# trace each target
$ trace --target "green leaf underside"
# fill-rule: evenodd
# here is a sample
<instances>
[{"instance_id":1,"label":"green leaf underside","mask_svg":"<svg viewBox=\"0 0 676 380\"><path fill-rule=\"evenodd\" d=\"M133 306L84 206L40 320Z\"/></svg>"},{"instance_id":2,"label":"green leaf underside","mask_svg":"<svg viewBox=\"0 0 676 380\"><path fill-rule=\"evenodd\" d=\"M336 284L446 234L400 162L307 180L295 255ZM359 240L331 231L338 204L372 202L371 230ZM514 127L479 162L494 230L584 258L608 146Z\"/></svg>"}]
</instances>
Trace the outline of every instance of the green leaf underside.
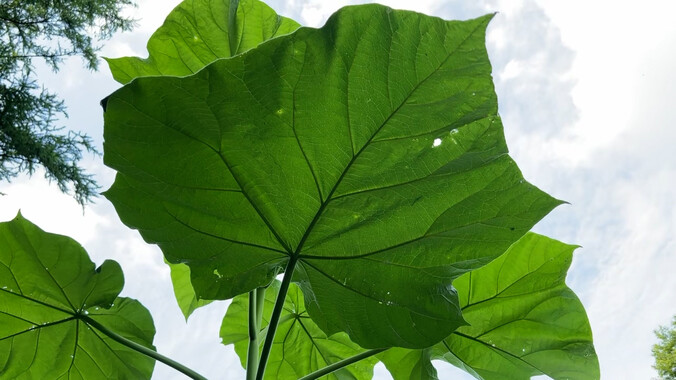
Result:
<instances>
[{"instance_id":1,"label":"green leaf underside","mask_svg":"<svg viewBox=\"0 0 676 380\"><path fill-rule=\"evenodd\" d=\"M188 264L198 299L226 299L270 283L292 256L299 258L294 278L303 290L309 314L326 334L343 331L364 348L396 346L421 349L435 343L464 323L452 282L457 277L494 259L559 203L525 181L507 153L484 43L489 16L467 21L448 21L372 4L340 9L321 29L302 28L289 35L278 37L234 58L217 60L191 77L142 77L109 96L105 118L105 163L119 171L114 184L107 193L124 223L139 230L146 241L159 244L169 262Z\"/></svg>"},{"instance_id":2,"label":"green leaf underside","mask_svg":"<svg viewBox=\"0 0 676 380\"><path fill-rule=\"evenodd\" d=\"M162 75L182 76L192 74L217 59L230 57L243 52L271 38L292 32L300 26L294 21L278 15L264 3L254 0L247 0L232 2L228 0L213 0L208 2L200 1L184 1L169 14L163 25L151 37L148 43L149 58L126 57L107 60L114 78L124 84L138 77ZM194 310L210 303L206 300L198 300L190 281L190 269L183 264L169 264L174 291L178 305L187 321ZM234 24L230 8L236 7ZM224 42L232 40L229 44Z\"/></svg>"},{"instance_id":3,"label":"green leaf underside","mask_svg":"<svg viewBox=\"0 0 676 380\"><path fill-rule=\"evenodd\" d=\"M291 379L299 378L334 363L366 351L350 340L346 333L338 333L328 336L310 319L305 308L302 293L295 284L291 284L285 302L280 321L265 373L265 379ZM236 352L240 358L242 366L245 367L249 340L248 335L248 295L244 294L234 298L223 320L220 333L224 345L234 344ZM373 375L373 368L377 361L375 358L368 358L334 372L322 379L339 380L370 380ZM274 303L280 288L280 282L275 279L266 293L261 335L266 334Z\"/></svg>"},{"instance_id":4,"label":"green leaf underside","mask_svg":"<svg viewBox=\"0 0 676 380\"><path fill-rule=\"evenodd\" d=\"M150 313L136 300L117 297L124 283L122 271L116 262L108 260L96 269L81 245L68 237L46 233L19 215L13 221L0 223L0 379L150 379L155 361L123 346L88 325L86 319L92 319L126 338L153 349L152 342L155 331Z\"/></svg>"},{"instance_id":5,"label":"green leaf underside","mask_svg":"<svg viewBox=\"0 0 676 380\"><path fill-rule=\"evenodd\" d=\"M483 380L524 380L543 374L555 379L593 380L600 378L598 359L594 350L589 322L581 302L565 284L565 278L575 247L530 232L511 247L505 254L486 266L461 276L453 283L459 291L463 314L471 326L464 326L430 349L419 350L391 349L379 355L395 379L437 379L436 372L431 365L431 359L444 360ZM403 357L413 358L406 362Z\"/></svg>"},{"instance_id":6,"label":"green leaf underside","mask_svg":"<svg viewBox=\"0 0 676 380\"><path fill-rule=\"evenodd\" d=\"M414 350L399 348L391 348L376 356L386 365L387 370L392 374L394 380L428 380L432 379L437 380L437 372L431 361L432 360L430 350L426 349L418 349Z\"/></svg>"},{"instance_id":7,"label":"green leaf underside","mask_svg":"<svg viewBox=\"0 0 676 380\"><path fill-rule=\"evenodd\" d=\"M217 59L229 57L244 52L273 37L290 33L300 26L294 21L278 15L264 3L256 0L239 0L234 24L230 15L231 0L186 0L179 4L169 15L162 26L151 37L147 46L149 57L145 59L134 57L127 57L112 59L106 59L115 80L125 84L138 77L165 75L176 76L185 76L196 72Z\"/></svg>"},{"instance_id":8,"label":"green leaf underside","mask_svg":"<svg viewBox=\"0 0 676 380\"><path fill-rule=\"evenodd\" d=\"M181 264L174 264L168 263L170 269L173 288L178 305L186 321L195 309L211 304L212 300L197 299L194 289L190 281L190 269L187 265Z\"/></svg>"}]
</instances>

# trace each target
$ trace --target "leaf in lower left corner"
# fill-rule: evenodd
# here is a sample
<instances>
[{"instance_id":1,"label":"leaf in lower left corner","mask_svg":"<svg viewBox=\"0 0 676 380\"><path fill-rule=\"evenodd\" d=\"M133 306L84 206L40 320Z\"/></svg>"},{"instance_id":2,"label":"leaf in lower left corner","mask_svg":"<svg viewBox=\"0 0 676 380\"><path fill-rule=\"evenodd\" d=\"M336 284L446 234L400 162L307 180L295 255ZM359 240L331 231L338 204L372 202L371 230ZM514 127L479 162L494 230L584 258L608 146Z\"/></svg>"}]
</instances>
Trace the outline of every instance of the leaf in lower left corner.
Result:
<instances>
[{"instance_id":1,"label":"leaf in lower left corner","mask_svg":"<svg viewBox=\"0 0 676 380\"><path fill-rule=\"evenodd\" d=\"M150 312L136 300L118 297L124 283L123 273L117 261L108 260L97 268L80 245L70 238L45 232L18 214L13 221L0 223L0 379L151 379L155 361L114 341L90 325L88 321L93 320L119 335L154 350L152 345L155 329Z\"/></svg>"}]
</instances>

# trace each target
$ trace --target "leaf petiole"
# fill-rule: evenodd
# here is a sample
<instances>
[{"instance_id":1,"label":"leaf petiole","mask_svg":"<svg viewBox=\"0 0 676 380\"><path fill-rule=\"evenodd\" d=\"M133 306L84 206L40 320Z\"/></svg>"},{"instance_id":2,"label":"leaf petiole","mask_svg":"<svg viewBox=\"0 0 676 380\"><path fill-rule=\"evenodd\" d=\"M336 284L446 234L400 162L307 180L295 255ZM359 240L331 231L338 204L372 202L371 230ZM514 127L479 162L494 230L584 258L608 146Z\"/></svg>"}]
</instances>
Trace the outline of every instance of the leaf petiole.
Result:
<instances>
[{"instance_id":1,"label":"leaf petiole","mask_svg":"<svg viewBox=\"0 0 676 380\"><path fill-rule=\"evenodd\" d=\"M256 317L256 321L258 328L259 333L262 325L262 321L264 309L266 287L261 287L256 289L256 310L257 314Z\"/></svg>"},{"instance_id":2,"label":"leaf petiole","mask_svg":"<svg viewBox=\"0 0 676 380\"><path fill-rule=\"evenodd\" d=\"M171 359L166 357L151 349L128 339L110 330L95 320L88 316L84 315L79 315L78 318L89 325L95 328L107 336L121 344L140 353L150 357L167 365L189 377L194 380L207 380L206 378L193 370Z\"/></svg>"},{"instance_id":3,"label":"leaf petiole","mask_svg":"<svg viewBox=\"0 0 676 380\"><path fill-rule=\"evenodd\" d=\"M295 267L298 261L298 256L290 256L290 259L286 266L281 285L275 303L268 328L267 334L261 354L256 377L256 380L262 380L273 343L276 331L284 305L285 300L291 281Z\"/></svg>"},{"instance_id":4,"label":"leaf petiole","mask_svg":"<svg viewBox=\"0 0 676 380\"><path fill-rule=\"evenodd\" d=\"M260 342L258 337L260 332L262 321L263 310L265 298L265 287L261 287L249 292L249 318L248 322L249 330L249 340L248 353L246 365L247 376L246 377L247 380L255 380L258 366L258 359Z\"/></svg>"},{"instance_id":5,"label":"leaf petiole","mask_svg":"<svg viewBox=\"0 0 676 380\"><path fill-rule=\"evenodd\" d=\"M368 350L354 356L347 358L318 370L311 373L299 379L300 380L313 380L329 374L342 368L357 362L359 361L387 350L387 348L376 349Z\"/></svg>"}]
</instances>

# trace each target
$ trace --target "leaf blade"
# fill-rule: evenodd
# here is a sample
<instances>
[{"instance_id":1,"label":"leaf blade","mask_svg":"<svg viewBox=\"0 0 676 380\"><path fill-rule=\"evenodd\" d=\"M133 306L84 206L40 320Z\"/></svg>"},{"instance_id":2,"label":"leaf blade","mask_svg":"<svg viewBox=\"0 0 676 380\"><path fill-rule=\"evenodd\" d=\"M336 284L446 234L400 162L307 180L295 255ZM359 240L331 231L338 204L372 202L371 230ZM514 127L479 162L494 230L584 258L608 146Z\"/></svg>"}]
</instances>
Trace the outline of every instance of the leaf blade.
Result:
<instances>
[{"instance_id":1,"label":"leaf blade","mask_svg":"<svg viewBox=\"0 0 676 380\"><path fill-rule=\"evenodd\" d=\"M46 233L19 215L13 221L0 223L0 345L0 357L0 376L19 379L42 377L46 378L67 377L96 379L128 377L150 379L154 366L154 361L111 340L87 325L81 316L86 315L110 329L131 340L150 348L155 331L150 313L137 301L118 297L124 281L119 263L108 260L96 269L82 247L71 239L63 236Z\"/></svg>"},{"instance_id":2,"label":"leaf blade","mask_svg":"<svg viewBox=\"0 0 676 380\"><path fill-rule=\"evenodd\" d=\"M366 351L349 340L345 332L327 336L318 327L307 315L302 294L296 284L291 284L281 317L277 335L272 347L264 379L299 378L331 364ZM241 295L234 298L223 319L220 332L223 344L233 344L243 367L246 363L248 340L248 295ZM334 380L339 379L363 380L372 379L373 367L377 361L373 358L368 358L334 372L325 378ZM266 291L265 304L261 334L266 332L276 297L279 291L280 282L275 280Z\"/></svg>"},{"instance_id":3,"label":"leaf blade","mask_svg":"<svg viewBox=\"0 0 676 380\"><path fill-rule=\"evenodd\" d=\"M428 357L405 363L396 360L397 356L382 356L383 360L395 379L405 379L414 367L429 365L429 361L435 359L446 361L466 371L478 379L489 380L505 379L514 380L524 380L542 374L555 378L599 379L599 364L593 347L591 330L583 306L575 295L565 284L565 278L575 247L530 232L516 243L503 255L488 265L460 277L454 284L460 293L463 313L470 325L461 327L441 342L429 349ZM399 349L398 355L412 354L410 350ZM429 374L429 379L436 378Z\"/></svg>"},{"instance_id":4,"label":"leaf blade","mask_svg":"<svg viewBox=\"0 0 676 380\"><path fill-rule=\"evenodd\" d=\"M189 317L196 309L207 305L212 302L211 300L197 299L194 289L190 280L190 268L184 264L172 264L167 262L170 268L170 274L174 291L175 298L184 317L187 321Z\"/></svg>"},{"instance_id":5,"label":"leaf blade","mask_svg":"<svg viewBox=\"0 0 676 380\"><path fill-rule=\"evenodd\" d=\"M108 64L115 80L125 85L136 77L162 75L182 76L194 73L215 60L242 53L266 40L292 32L299 26L295 21L278 15L263 2L255 0L217 0L207 1L187 0L179 4L169 15L162 26L151 36L147 48L150 57L143 59L137 57L105 58Z\"/></svg>"},{"instance_id":6,"label":"leaf blade","mask_svg":"<svg viewBox=\"0 0 676 380\"><path fill-rule=\"evenodd\" d=\"M325 332L347 331L361 347L427 347L463 324L457 297L451 285L454 278L495 258L559 203L526 181L508 156L484 43L489 16L464 22L450 22L375 5L341 9L322 29L301 28L289 35L275 38L239 56L215 62L188 78L141 78L110 96L106 113L106 164L118 170L116 182L106 194L126 224L139 230L146 241L159 244L169 262L186 262L191 268L196 293L205 299L229 298L269 283L293 256L299 258L297 281L303 289L311 316ZM365 308L372 321L385 321L385 325L366 324L359 310ZM333 299L336 292L345 292L347 299L341 303ZM359 278L348 277L345 268L360 273ZM365 280L379 272L379 284ZM403 59L413 51L416 59ZM421 116L423 123L410 122ZM346 305L357 305L345 312Z\"/></svg>"}]
</instances>

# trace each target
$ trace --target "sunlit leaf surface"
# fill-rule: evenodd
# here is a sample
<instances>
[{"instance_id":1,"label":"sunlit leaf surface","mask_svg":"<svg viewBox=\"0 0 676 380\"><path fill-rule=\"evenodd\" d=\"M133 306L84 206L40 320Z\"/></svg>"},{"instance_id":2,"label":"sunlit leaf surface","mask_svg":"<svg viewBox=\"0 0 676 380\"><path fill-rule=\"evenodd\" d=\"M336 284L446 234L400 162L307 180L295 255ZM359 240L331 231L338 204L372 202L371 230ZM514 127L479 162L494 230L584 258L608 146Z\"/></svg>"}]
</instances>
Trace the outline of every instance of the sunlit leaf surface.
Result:
<instances>
[{"instance_id":1,"label":"sunlit leaf surface","mask_svg":"<svg viewBox=\"0 0 676 380\"><path fill-rule=\"evenodd\" d=\"M594 350L589 322L582 304L565 282L566 273L570 265L575 247L530 232L517 242L503 255L488 265L460 277L454 283L458 290L464 316L471 326L464 326L430 349L420 350L390 349L380 356L396 380L419 379L437 379L436 372L430 364L430 359L444 360L483 380L527 380L534 376L545 374L554 379L596 380L600 377L598 359ZM414 360L401 360L407 357Z\"/></svg>"},{"instance_id":2,"label":"sunlit leaf surface","mask_svg":"<svg viewBox=\"0 0 676 380\"><path fill-rule=\"evenodd\" d=\"M295 21L279 16L265 4L257 0L184 0L169 15L162 26L151 36L147 48L149 54L148 58L126 57L107 60L114 78L119 82L124 84L137 77L162 75L183 76L196 72L215 60L241 53L271 38L292 32L299 26Z\"/></svg>"},{"instance_id":3,"label":"sunlit leaf surface","mask_svg":"<svg viewBox=\"0 0 676 380\"><path fill-rule=\"evenodd\" d=\"M464 323L452 280L498 256L560 202L526 182L507 152L484 42L489 16L467 21L448 21L374 4L340 9L321 29L304 28L271 40L233 58L217 60L195 74L183 77L141 77L109 96L105 114L105 163L118 171L116 181L107 193L124 223L139 230L146 241L159 244L169 262L188 264L197 298L227 299L267 284L291 261L295 266L294 280L302 288L308 313L326 334L345 330L353 341L367 348L395 346L421 348L434 344Z\"/></svg>"},{"instance_id":4,"label":"sunlit leaf surface","mask_svg":"<svg viewBox=\"0 0 676 380\"><path fill-rule=\"evenodd\" d=\"M19 215L13 221L0 223L0 379L150 379L155 361L114 341L90 325L92 320L110 330L141 345L151 348L155 330L150 313L136 300L117 297L124 284L123 272L116 262L108 260L96 269L81 245L68 237L46 233Z\"/></svg>"},{"instance_id":5,"label":"sunlit leaf surface","mask_svg":"<svg viewBox=\"0 0 676 380\"><path fill-rule=\"evenodd\" d=\"M308 315L304 305L303 296L296 284L292 284L287 296L265 374L265 379L295 379L320 369L326 366L361 353L365 350L353 343L345 333L338 333L328 336L320 330ZM220 332L224 344L233 344L244 368L246 363L248 343L248 311L249 305L248 294L235 297L224 317ZM368 380L372 378L373 368L377 361L375 358L367 358L335 372L322 379L339 380ZM279 281L274 281L266 292L262 335L266 332L272 310L280 285Z\"/></svg>"},{"instance_id":6,"label":"sunlit leaf surface","mask_svg":"<svg viewBox=\"0 0 676 380\"><path fill-rule=\"evenodd\" d=\"M292 32L300 26L294 21L278 15L270 8L262 2L255 0L232 1L228 0L213 0L209 1L187 0L178 5L168 16L163 25L153 34L148 43L149 57L144 60L133 56L107 60L114 78L122 83L126 83L137 77L163 75L187 75L195 72L217 59L230 57L243 52L271 38ZM183 264L170 262L172 283L177 302L186 319L191 315L194 310L209 303L207 300L198 300L190 281L190 269Z\"/></svg>"},{"instance_id":7,"label":"sunlit leaf surface","mask_svg":"<svg viewBox=\"0 0 676 380\"><path fill-rule=\"evenodd\" d=\"M194 289L190 280L190 268L183 264L174 264L168 263L170 270L172 283L175 297L179 307L186 320L197 308L208 305L212 300L197 299Z\"/></svg>"}]
</instances>

